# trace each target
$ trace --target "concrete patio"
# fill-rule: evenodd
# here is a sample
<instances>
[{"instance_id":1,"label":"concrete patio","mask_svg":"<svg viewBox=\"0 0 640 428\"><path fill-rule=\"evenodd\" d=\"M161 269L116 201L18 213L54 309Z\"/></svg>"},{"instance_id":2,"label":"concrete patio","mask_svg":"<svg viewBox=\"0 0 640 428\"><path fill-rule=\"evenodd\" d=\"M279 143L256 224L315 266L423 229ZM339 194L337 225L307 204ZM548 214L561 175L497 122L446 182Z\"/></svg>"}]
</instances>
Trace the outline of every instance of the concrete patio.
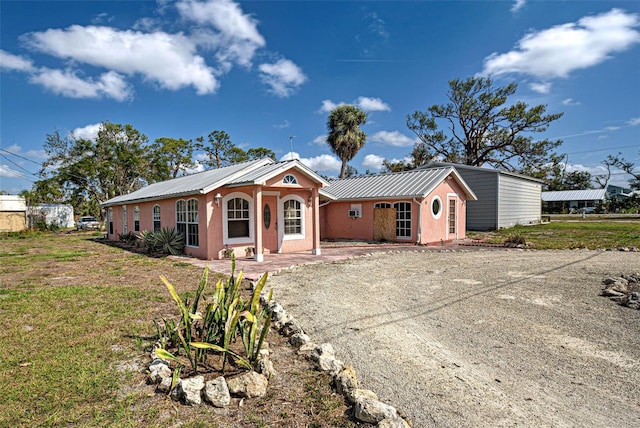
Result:
<instances>
[{"instance_id":1,"label":"concrete patio","mask_svg":"<svg viewBox=\"0 0 640 428\"><path fill-rule=\"evenodd\" d=\"M343 242L336 243L332 242L324 243L321 247L321 255L312 255L308 252L279 254L266 254L262 263L249 258L236 258L236 273L242 271L245 278L251 280L256 280L266 272L273 274L285 269L302 265L321 263L329 263L380 252L434 251L452 250L460 248L472 249L464 245L469 241L460 241L442 245L424 246L418 246L413 244L389 243ZM231 263L229 259L217 260L204 260L186 257L170 256L173 260L190 263L201 268L208 266L211 271L231 275Z\"/></svg>"}]
</instances>

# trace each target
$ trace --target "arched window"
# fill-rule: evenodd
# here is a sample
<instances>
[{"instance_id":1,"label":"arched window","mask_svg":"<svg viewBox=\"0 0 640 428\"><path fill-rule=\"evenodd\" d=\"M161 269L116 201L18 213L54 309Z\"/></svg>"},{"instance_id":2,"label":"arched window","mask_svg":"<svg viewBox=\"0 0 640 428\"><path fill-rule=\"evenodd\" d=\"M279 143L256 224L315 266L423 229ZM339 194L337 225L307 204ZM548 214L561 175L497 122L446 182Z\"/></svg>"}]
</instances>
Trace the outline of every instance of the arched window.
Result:
<instances>
[{"instance_id":1,"label":"arched window","mask_svg":"<svg viewBox=\"0 0 640 428\"><path fill-rule=\"evenodd\" d=\"M283 200L282 204L284 235L284 239L303 239L305 234L305 204L303 199L296 195L292 195Z\"/></svg>"},{"instance_id":2,"label":"arched window","mask_svg":"<svg viewBox=\"0 0 640 428\"><path fill-rule=\"evenodd\" d=\"M186 246L199 247L199 232L198 209L198 199L189 199L187 202L187 221Z\"/></svg>"},{"instance_id":3,"label":"arched window","mask_svg":"<svg viewBox=\"0 0 640 428\"><path fill-rule=\"evenodd\" d=\"M254 236L254 203L252 198L244 192L234 192L223 196L221 203L222 210L223 240L224 245L253 244Z\"/></svg>"},{"instance_id":4,"label":"arched window","mask_svg":"<svg viewBox=\"0 0 640 428\"><path fill-rule=\"evenodd\" d=\"M186 208L186 202L183 200L177 200L176 203L176 231L186 237L186 229L187 229L186 225L187 221Z\"/></svg>"},{"instance_id":5,"label":"arched window","mask_svg":"<svg viewBox=\"0 0 640 428\"><path fill-rule=\"evenodd\" d=\"M411 239L411 202L398 202L394 204L394 208L396 208L396 237L402 239Z\"/></svg>"},{"instance_id":6,"label":"arched window","mask_svg":"<svg viewBox=\"0 0 640 428\"><path fill-rule=\"evenodd\" d=\"M160 206L156 204L156 205L153 206L153 230L158 232L161 228L161 217Z\"/></svg>"},{"instance_id":7,"label":"arched window","mask_svg":"<svg viewBox=\"0 0 640 428\"><path fill-rule=\"evenodd\" d=\"M283 184L298 184L296 177L290 174L287 174L283 179Z\"/></svg>"}]
</instances>

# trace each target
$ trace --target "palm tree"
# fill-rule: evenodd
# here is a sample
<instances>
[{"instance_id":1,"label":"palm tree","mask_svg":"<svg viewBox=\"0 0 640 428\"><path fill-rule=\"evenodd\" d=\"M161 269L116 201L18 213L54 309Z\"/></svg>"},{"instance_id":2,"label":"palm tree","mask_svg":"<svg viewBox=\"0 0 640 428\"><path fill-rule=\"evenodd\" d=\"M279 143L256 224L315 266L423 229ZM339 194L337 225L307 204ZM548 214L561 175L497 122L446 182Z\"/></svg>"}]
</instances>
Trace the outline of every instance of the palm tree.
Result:
<instances>
[{"instance_id":1,"label":"palm tree","mask_svg":"<svg viewBox=\"0 0 640 428\"><path fill-rule=\"evenodd\" d=\"M353 105L341 105L332 110L329 115L327 122L328 132L327 141L330 146L332 151L342 160L340 179L345 179L347 168L347 162L350 161L365 144L366 136L365 132L361 130L359 126L366 123L367 116L365 112Z\"/></svg>"}]
</instances>

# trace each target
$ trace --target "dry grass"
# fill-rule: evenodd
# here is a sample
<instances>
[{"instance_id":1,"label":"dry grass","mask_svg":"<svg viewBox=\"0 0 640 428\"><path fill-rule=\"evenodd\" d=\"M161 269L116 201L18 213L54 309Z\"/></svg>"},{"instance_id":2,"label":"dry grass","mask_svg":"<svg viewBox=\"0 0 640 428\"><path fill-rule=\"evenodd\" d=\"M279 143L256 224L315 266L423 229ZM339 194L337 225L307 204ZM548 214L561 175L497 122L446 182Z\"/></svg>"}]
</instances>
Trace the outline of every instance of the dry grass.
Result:
<instances>
[{"instance_id":1,"label":"dry grass","mask_svg":"<svg viewBox=\"0 0 640 428\"><path fill-rule=\"evenodd\" d=\"M76 234L28 234L2 238L0 257L0 319L4 320L0 334L0 383L4 386L0 406L0 426L46 426L75 425L86 426L281 427L337 427L362 426L352 420L342 397L333 393L328 376L314 370L305 358L297 355L284 339L272 331L268 338L278 376L271 383L267 397L240 402L237 398L226 411L205 406L191 408L177 404L165 396L154 393L153 387L145 385L144 369L155 332L152 320L177 315L177 309L159 279L160 273L169 278L180 293L194 290L201 276L201 269L162 258L152 258L103 244L89 233Z\"/></svg>"}]
</instances>

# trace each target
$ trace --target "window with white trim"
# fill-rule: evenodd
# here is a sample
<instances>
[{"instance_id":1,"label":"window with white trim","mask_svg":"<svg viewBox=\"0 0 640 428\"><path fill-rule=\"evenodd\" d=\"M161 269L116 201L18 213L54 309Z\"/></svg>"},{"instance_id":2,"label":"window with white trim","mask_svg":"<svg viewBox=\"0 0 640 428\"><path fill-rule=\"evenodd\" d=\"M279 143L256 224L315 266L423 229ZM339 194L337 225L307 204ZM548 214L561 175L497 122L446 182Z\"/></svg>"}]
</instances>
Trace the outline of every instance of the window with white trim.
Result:
<instances>
[{"instance_id":1,"label":"window with white trim","mask_svg":"<svg viewBox=\"0 0 640 428\"><path fill-rule=\"evenodd\" d=\"M437 196L434 196L431 202L431 211L433 218L437 220L441 217L443 210L443 205L441 200L439 196L435 195Z\"/></svg>"},{"instance_id":2,"label":"window with white trim","mask_svg":"<svg viewBox=\"0 0 640 428\"><path fill-rule=\"evenodd\" d=\"M153 206L153 230L158 232L161 228L161 213L160 206L156 204L156 205Z\"/></svg>"},{"instance_id":3,"label":"window with white trim","mask_svg":"<svg viewBox=\"0 0 640 428\"><path fill-rule=\"evenodd\" d=\"M283 179L283 184L298 184L298 182L295 176L290 174L287 174Z\"/></svg>"},{"instance_id":4,"label":"window with white trim","mask_svg":"<svg viewBox=\"0 0 640 428\"><path fill-rule=\"evenodd\" d=\"M248 200L240 197L236 197L227 201L227 226L228 238L250 238L250 205Z\"/></svg>"},{"instance_id":5,"label":"window with white trim","mask_svg":"<svg viewBox=\"0 0 640 428\"><path fill-rule=\"evenodd\" d=\"M134 209L133 214L134 230L135 232L139 232L140 230L140 211L138 206L135 206Z\"/></svg>"},{"instance_id":6,"label":"window with white trim","mask_svg":"<svg viewBox=\"0 0 640 428\"><path fill-rule=\"evenodd\" d=\"M199 247L199 233L198 210L198 199L189 199L187 202L187 221L186 246Z\"/></svg>"},{"instance_id":7,"label":"window with white trim","mask_svg":"<svg viewBox=\"0 0 640 428\"><path fill-rule=\"evenodd\" d=\"M282 200L283 225L284 229L284 235L283 239L287 240L294 239L304 239L305 233L305 203L303 199L296 195L291 195Z\"/></svg>"},{"instance_id":8,"label":"window with white trim","mask_svg":"<svg viewBox=\"0 0 640 428\"><path fill-rule=\"evenodd\" d=\"M128 231L127 220L127 206L125 205L122 206L123 225L123 236L125 233L126 235Z\"/></svg>"},{"instance_id":9,"label":"window with white trim","mask_svg":"<svg viewBox=\"0 0 640 428\"><path fill-rule=\"evenodd\" d=\"M394 204L394 208L396 208L396 237L400 239L411 239L411 202L398 202Z\"/></svg>"},{"instance_id":10,"label":"window with white trim","mask_svg":"<svg viewBox=\"0 0 640 428\"><path fill-rule=\"evenodd\" d=\"M176 231L181 234L186 238L187 229L186 225L187 223L186 202L183 200L177 200L176 203Z\"/></svg>"}]
</instances>

